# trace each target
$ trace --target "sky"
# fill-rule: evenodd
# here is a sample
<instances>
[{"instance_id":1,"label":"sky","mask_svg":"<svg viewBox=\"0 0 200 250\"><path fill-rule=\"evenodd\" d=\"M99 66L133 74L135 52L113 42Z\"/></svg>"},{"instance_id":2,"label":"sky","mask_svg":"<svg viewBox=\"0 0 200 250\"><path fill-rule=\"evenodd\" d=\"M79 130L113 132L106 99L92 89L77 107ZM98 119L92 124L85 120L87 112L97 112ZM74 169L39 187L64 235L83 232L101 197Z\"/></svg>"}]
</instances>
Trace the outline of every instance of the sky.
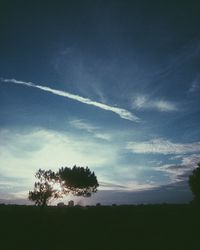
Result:
<instances>
[{"instance_id":1,"label":"sky","mask_svg":"<svg viewBox=\"0 0 200 250\"><path fill-rule=\"evenodd\" d=\"M66 1L0 1L0 28L1 32L0 47L0 202L27 203L28 191L33 189L34 175L39 168L57 170L63 166L88 166L96 175L100 184L99 191L89 199L76 201L88 204L99 202L106 204L158 203L169 202L188 202L193 198L188 185L188 177L200 161L200 20L200 3L196 1L152 1L138 0L132 1L124 0L106 1L102 0Z\"/></svg>"}]
</instances>

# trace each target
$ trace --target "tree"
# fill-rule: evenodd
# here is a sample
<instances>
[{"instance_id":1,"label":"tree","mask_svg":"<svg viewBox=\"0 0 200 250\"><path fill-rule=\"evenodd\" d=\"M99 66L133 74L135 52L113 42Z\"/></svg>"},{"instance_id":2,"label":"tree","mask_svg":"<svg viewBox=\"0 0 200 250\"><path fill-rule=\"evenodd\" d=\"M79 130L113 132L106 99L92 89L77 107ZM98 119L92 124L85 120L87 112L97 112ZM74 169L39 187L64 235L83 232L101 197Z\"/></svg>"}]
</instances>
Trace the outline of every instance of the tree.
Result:
<instances>
[{"instance_id":1,"label":"tree","mask_svg":"<svg viewBox=\"0 0 200 250\"><path fill-rule=\"evenodd\" d=\"M67 167L63 168L62 166L57 173L50 170L47 171L39 169L34 176L40 181L34 183L34 190L29 192L28 199L35 202L35 204L41 207L47 206L49 202L53 199L62 197L63 194L67 194L71 193L74 195L79 196L90 197L92 193L97 191L98 183L97 178L93 172L91 172L89 168L80 167L74 166L72 169Z\"/></svg>"},{"instance_id":2,"label":"tree","mask_svg":"<svg viewBox=\"0 0 200 250\"><path fill-rule=\"evenodd\" d=\"M197 168L193 170L192 175L189 176L189 184L192 192L194 196L194 200L195 202L200 203L200 163L197 163L198 167Z\"/></svg>"},{"instance_id":3,"label":"tree","mask_svg":"<svg viewBox=\"0 0 200 250\"><path fill-rule=\"evenodd\" d=\"M58 170L57 176L59 177L62 190L64 194L72 193L73 195L78 196L90 197L92 193L97 191L97 187L99 186L97 179L93 171L92 173L88 167L84 168L85 167L77 167L76 164L73 168L63 167Z\"/></svg>"},{"instance_id":4,"label":"tree","mask_svg":"<svg viewBox=\"0 0 200 250\"><path fill-rule=\"evenodd\" d=\"M39 181L34 183L34 189L33 191L29 191L29 195L28 196L29 200L33 201L37 205L41 207L47 206L51 199L61 197L61 193L56 189L54 187L54 183L55 185L58 180L58 179L53 171L49 170L47 171L39 169L36 173L35 176Z\"/></svg>"}]
</instances>

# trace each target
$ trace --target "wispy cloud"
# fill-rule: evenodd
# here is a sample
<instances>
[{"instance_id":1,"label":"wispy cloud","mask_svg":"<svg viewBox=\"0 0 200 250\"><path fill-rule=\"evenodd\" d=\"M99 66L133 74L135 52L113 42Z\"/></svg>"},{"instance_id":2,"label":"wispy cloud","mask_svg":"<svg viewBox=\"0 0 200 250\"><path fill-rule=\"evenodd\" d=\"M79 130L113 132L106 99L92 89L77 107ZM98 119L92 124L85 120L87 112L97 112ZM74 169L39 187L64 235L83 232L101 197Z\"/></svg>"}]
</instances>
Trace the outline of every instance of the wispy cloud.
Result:
<instances>
[{"instance_id":1,"label":"wispy cloud","mask_svg":"<svg viewBox=\"0 0 200 250\"><path fill-rule=\"evenodd\" d=\"M127 186L114 183L106 182L100 182L100 184L99 182L100 186L107 190L110 190L108 189L113 190L121 190L128 189L128 187Z\"/></svg>"},{"instance_id":2,"label":"wispy cloud","mask_svg":"<svg viewBox=\"0 0 200 250\"><path fill-rule=\"evenodd\" d=\"M161 171L168 175L170 180L170 183L176 183L182 181L187 181L189 176L194 168L195 168L195 166L191 166L175 164L166 164L157 168L158 171Z\"/></svg>"},{"instance_id":3,"label":"wispy cloud","mask_svg":"<svg viewBox=\"0 0 200 250\"><path fill-rule=\"evenodd\" d=\"M98 128L98 127L85 122L83 120L77 119L76 120L72 120L69 122L71 126L77 129L84 130L88 132L92 132L100 128Z\"/></svg>"},{"instance_id":4,"label":"wispy cloud","mask_svg":"<svg viewBox=\"0 0 200 250\"><path fill-rule=\"evenodd\" d=\"M196 92L200 90L200 76L198 76L192 83L189 89L189 92L192 93Z\"/></svg>"},{"instance_id":5,"label":"wispy cloud","mask_svg":"<svg viewBox=\"0 0 200 250\"><path fill-rule=\"evenodd\" d=\"M141 183L136 181L132 182L134 181L130 182L126 182L126 184L125 185L115 184L117 183L105 182L101 182L99 183L102 188L102 190L120 190L133 191L150 190L160 186L159 184L151 183Z\"/></svg>"},{"instance_id":6,"label":"wispy cloud","mask_svg":"<svg viewBox=\"0 0 200 250\"><path fill-rule=\"evenodd\" d=\"M177 111L178 109L174 103L160 99L153 99L155 100L150 99L147 95L137 95L134 99L132 105L133 108L138 109L151 109L156 110L162 112L166 112Z\"/></svg>"},{"instance_id":7,"label":"wispy cloud","mask_svg":"<svg viewBox=\"0 0 200 250\"><path fill-rule=\"evenodd\" d=\"M77 129L87 131L87 132L92 134L95 137L100 139L109 141L111 139L111 135L109 134L103 133L101 132L99 127L93 125L86 122L82 120L76 119L78 120L72 120L69 122L71 126Z\"/></svg>"},{"instance_id":8,"label":"wispy cloud","mask_svg":"<svg viewBox=\"0 0 200 250\"><path fill-rule=\"evenodd\" d=\"M4 82L8 82L18 84L24 85L30 87L36 88L44 91L49 92L56 95L71 99L85 104L94 106L104 110L110 111L118 115L123 119L129 120L131 121L138 122L139 120L139 118L127 110L122 108L116 107L111 106L109 105L94 101L88 98L84 98L84 97L67 92L50 88L50 87L38 85L31 82L26 82L14 79L7 79L1 78L0 80Z\"/></svg>"},{"instance_id":9,"label":"wispy cloud","mask_svg":"<svg viewBox=\"0 0 200 250\"><path fill-rule=\"evenodd\" d=\"M154 154L165 154L163 155L172 154L183 154L200 152L200 142L187 143L183 144L179 143L174 143L168 140L167 140L160 138L158 139L154 139L149 141L137 142L129 142L127 145L127 149L128 149L134 153L139 153L143 154L147 153Z\"/></svg>"},{"instance_id":10,"label":"wispy cloud","mask_svg":"<svg viewBox=\"0 0 200 250\"><path fill-rule=\"evenodd\" d=\"M181 181L188 181L188 177L190 176L192 172L197 166L197 165L200 161L200 154L191 154L193 155L182 156L178 157L180 158L180 163L178 164L168 164L162 165L159 167L155 169L158 170L168 174L172 183L178 182Z\"/></svg>"}]
</instances>

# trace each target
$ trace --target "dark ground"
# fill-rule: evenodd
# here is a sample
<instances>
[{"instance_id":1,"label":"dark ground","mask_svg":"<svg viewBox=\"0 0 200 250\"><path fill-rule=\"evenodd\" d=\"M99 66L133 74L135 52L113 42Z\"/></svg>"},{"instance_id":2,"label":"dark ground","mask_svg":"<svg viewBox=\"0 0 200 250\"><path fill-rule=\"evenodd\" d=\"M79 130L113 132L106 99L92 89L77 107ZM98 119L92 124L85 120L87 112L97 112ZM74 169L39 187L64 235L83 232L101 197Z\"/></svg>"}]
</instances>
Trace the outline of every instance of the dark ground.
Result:
<instances>
[{"instance_id":1,"label":"dark ground","mask_svg":"<svg viewBox=\"0 0 200 250\"><path fill-rule=\"evenodd\" d=\"M0 205L0 249L4 250L9 249L25 249L29 250L50 249L61 250L65 249L69 250L80 249L93 250L114 249L161 250L165 249L170 250L175 249L200 250L200 209L191 205L151 205L129 206L107 206L80 208L76 207L70 208L47 207L42 213L38 207L26 206Z\"/></svg>"}]
</instances>

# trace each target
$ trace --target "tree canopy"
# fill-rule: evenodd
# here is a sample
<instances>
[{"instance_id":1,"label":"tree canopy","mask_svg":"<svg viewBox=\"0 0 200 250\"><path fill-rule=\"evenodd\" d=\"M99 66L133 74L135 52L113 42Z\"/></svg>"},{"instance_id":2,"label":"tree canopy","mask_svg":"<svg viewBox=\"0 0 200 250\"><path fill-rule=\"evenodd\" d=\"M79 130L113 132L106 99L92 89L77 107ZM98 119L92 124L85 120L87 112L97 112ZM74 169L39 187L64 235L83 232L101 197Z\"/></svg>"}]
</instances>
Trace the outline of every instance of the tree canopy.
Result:
<instances>
[{"instance_id":1,"label":"tree canopy","mask_svg":"<svg viewBox=\"0 0 200 250\"><path fill-rule=\"evenodd\" d=\"M97 179L93 171L92 173L88 167L84 168L85 167L77 167L76 165L72 168L67 167L63 168L63 167L59 169L58 174L63 191L65 193L71 192L74 195L79 196L90 197L92 193L97 191L97 187L99 186Z\"/></svg>"},{"instance_id":2,"label":"tree canopy","mask_svg":"<svg viewBox=\"0 0 200 250\"><path fill-rule=\"evenodd\" d=\"M198 167L197 168L193 170L192 174L189 178L189 184L192 192L194 196L194 200L199 203L200 203L200 163L198 163Z\"/></svg>"}]
</instances>

